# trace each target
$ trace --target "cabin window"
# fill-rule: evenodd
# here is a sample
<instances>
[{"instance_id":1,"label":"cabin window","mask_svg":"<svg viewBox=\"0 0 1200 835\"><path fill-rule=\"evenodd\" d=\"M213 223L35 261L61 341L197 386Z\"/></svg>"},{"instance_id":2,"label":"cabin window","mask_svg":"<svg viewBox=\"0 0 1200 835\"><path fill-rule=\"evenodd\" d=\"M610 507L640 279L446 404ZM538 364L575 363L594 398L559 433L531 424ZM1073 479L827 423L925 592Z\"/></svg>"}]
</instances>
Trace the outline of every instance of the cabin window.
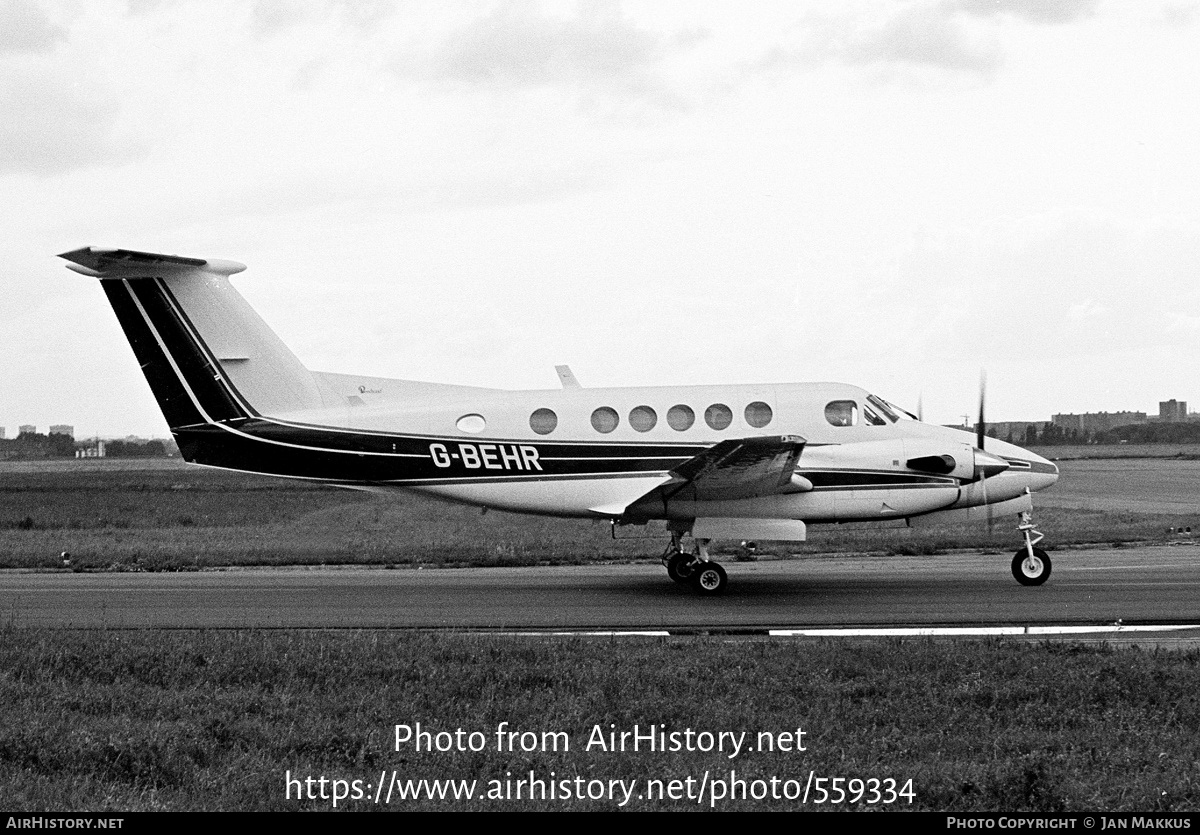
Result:
<instances>
[{"instance_id":1,"label":"cabin window","mask_svg":"<svg viewBox=\"0 0 1200 835\"><path fill-rule=\"evenodd\" d=\"M670 408L667 415L667 421L669 426L676 431L684 431L690 428L695 422L695 413L691 408L683 404L679 404Z\"/></svg>"},{"instance_id":2,"label":"cabin window","mask_svg":"<svg viewBox=\"0 0 1200 835\"><path fill-rule=\"evenodd\" d=\"M480 414L469 414L460 417L456 423L457 428L462 432L476 434L482 432L486 426L486 421Z\"/></svg>"},{"instance_id":3,"label":"cabin window","mask_svg":"<svg viewBox=\"0 0 1200 835\"><path fill-rule=\"evenodd\" d=\"M654 409L648 406L637 406L630 412L629 419L630 424L637 432L647 432L654 428L657 422L657 415Z\"/></svg>"},{"instance_id":4,"label":"cabin window","mask_svg":"<svg viewBox=\"0 0 1200 835\"><path fill-rule=\"evenodd\" d=\"M619 424L619 418L618 414L614 409L607 407L599 407L591 414L591 424L596 431L606 434L615 430Z\"/></svg>"},{"instance_id":5,"label":"cabin window","mask_svg":"<svg viewBox=\"0 0 1200 835\"><path fill-rule=\"evenodd\" d=\"M726 429L732 423L732 411L727 405L717 403L709 406L705 413L705 419L708 426L713 429L718 430Z\"/></svg>"},{"instance_id":6,"label":"cabin window","mask_svg":"<svg viewBox=\"0 0 1200 835\"><path fill-rule=\"evenodd\" d=\"M744 413L746 422L752 427L757 428L761 428L766 426L772 421L773 413L769 405L764 402L756 401L746 406Z\"/></svg>"},{"instance_id":7,"label":"cabin window","mask_svg":"<svg viewBox=\"0 0 1200 835\"><path fill-rule=\"evenodd\" d=\"M851 400L838 400L828 403L825 409L826 420L833 426L854 426L857 421L857 404Z\"/></svg>"},{"instance_id":8,"label":"cabin window","mask_svg":"<svg viewBox=\"0 0 1200 835\"><path fill-rule=\"evenodd\" d=\"M530 418L530 427L536 433L540 435L545 435L554 431L557 426L557 416L555 412L547 408L540 408L533 412Z\"/></svg>"}]
</instances>

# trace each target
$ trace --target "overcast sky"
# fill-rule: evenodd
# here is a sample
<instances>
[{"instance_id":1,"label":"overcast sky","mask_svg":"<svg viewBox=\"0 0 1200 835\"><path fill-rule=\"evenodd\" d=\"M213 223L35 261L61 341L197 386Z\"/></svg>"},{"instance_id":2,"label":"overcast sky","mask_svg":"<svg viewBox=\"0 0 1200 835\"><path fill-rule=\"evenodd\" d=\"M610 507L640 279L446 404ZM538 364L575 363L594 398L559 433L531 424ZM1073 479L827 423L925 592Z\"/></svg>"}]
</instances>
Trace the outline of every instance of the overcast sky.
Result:
<instances>
[{"instance_id":1,"label":"overcast sky","mask_svg":"<svg viewBox=\"0 0 1200 835\"><path fill-rule=\"evenodd\" d=\"M1192 1L868 0L861 2L364 2L360 0L1 0L0 30L0 425L70 423L83 434L166 435L167 428L97 282L67 271L55 254L89 244L240 260L250 268L234 282L311 369L510 388L556 388L555 363L569 363L584 386L830 381L856 383L947 424L975 410L980 368L988 369L990 419L1048 419L1052 412L1147 410L1172 396L1200 406L1200 10Z\"/></svg>"}]
</instances>

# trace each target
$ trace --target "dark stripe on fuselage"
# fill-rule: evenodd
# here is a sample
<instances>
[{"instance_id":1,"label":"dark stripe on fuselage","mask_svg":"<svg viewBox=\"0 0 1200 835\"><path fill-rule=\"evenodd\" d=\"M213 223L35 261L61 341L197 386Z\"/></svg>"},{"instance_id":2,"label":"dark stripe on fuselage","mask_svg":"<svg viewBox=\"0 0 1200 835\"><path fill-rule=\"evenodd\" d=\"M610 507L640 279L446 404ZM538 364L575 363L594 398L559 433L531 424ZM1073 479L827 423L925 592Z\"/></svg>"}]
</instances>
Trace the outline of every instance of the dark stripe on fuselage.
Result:
<instances>
[{"instance_id":1,"label":"dark stripe on fuselage","mask_svg":"<svg viewBox=\"0 0 1200 835\"><path fill-rule=\"evenodd\" d=\"M704 446L687 449L626 444L605 447L506 440L453 441L441 438L369 434L290 427L264 419L234 420L223 426L199 426L178 428L174 434L185 459L194 463L278 475L340 481L394 482L399 481L445 481L469 478L537 479L546 477L665 472L702 451Z\"/></svg>"},{"instance_id":2,"label":"dark stripe on fuselage","mask_svg":"<svg viewBox=\"0 0 1200 835\"><path fill-rule=\"evenodd\" d=\"M199 464L285 476L347 482L434 484L473 481L514 481L666 473L707 448L701 444L692 449L631 444L593 445L537 442L522 440L473 440L469 442L436 437L366 434L282 425L262 418L232 421L224 426L186 427L175 432L184 459ZM956 486L956 479L918 474L864 471L800 471L819 490L846 490Z\"/></svg>"}]
</instances>

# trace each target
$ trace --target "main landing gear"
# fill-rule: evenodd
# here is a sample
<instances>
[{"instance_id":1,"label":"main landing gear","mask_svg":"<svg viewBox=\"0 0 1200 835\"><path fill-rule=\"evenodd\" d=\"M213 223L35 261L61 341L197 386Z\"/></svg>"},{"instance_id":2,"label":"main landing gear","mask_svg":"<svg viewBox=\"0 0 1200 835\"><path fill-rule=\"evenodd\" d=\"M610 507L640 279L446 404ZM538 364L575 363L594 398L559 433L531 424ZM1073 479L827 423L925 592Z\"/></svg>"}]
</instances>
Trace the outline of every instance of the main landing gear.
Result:
<instances>
[{"instance_id":1,"label":"main landing gear","mask_svg":"<svg viewBox=\"0 0 1200 835\"><path fill-rule=\"evenodd\" d=\"M709 539L696 539L696 553L685 552L681 547L683 532L671 531L671 543L663 554L662 561L671 579L680 584L689 585L704 596L718 595L724 591L728 583L726 572L721 565L709 558L708 551Z\"/></svg>"},{"instance_id":2,"label":"main landing gear","mask_svg":"<svg viewBox=\"0 0 1200 835\"><path fill-rule=\"evenodd\" d=\"M1012 572L1015 579L1021 584L1027 586L1037 586L1043 584L1051 574L1052 565L1049 555L1042 549L1035 547L1045 536L1036 529L1030 511L1022 511L1018 530L1024 534L1025 545L1015 553L1012 563Z\"/></svg>"}]
</instances>

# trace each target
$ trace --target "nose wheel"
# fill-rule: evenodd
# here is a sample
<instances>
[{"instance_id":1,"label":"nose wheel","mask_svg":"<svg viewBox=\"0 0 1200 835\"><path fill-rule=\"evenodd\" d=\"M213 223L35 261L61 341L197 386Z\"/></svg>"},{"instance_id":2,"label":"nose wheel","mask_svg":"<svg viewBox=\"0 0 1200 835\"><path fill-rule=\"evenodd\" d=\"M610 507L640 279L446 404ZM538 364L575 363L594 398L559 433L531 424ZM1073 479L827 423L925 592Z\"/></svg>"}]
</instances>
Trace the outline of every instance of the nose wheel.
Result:
<instances>
[{"instance_id":1,"label":"nose wheel","mask_svg":"<svg viewBox=\"0 0 1200 835\"><path fill-rule=\"evenodd\" d=\"M1021 584L1027 586L1035 586L1043 584L1050 575L1052 566L1050 558L1046 552L1039 548L1022 548L1015 553L1012 563L1012 572L1015 579Z\"/></svg>"},{"instance_id":2,"label":"nose wheel","mask_svg":"<svg viewBox=\"0 0 1200 835\"><path fill-rule=\"evenodd\" d=\"M1052 566L1051 559L1045 550L1035 547L1045 536L1036 529L1030 511L1023 511L1020 515L1019 531L1023 533L1025 540L1025 545L1015 553L1011 566L1013 577L1023 586L1037 586L1042 584L1050 577Z\"/></svg>"}]
</instances>

